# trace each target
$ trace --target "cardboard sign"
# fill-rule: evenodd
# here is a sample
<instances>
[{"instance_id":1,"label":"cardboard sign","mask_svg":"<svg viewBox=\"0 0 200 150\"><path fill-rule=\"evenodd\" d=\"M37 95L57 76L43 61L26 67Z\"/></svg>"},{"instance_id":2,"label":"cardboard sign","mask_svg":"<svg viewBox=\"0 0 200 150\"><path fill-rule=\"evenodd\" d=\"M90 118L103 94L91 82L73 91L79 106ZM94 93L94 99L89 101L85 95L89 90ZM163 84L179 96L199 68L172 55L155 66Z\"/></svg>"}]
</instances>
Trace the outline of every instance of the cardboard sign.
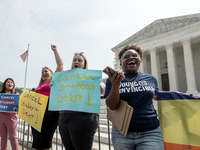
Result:
<instances>
[{"instance_id":1,"label":"cardboard sign","mask_svg":"<svg viewBox=\"0 0 200 150\"><path fill-rule=\"evenodd\" d=\"M24 90L20 97L19 102L19 114L18 112L19 117L34 128L39 132L41 132L41 128L43 120L44 115L46 108L48 100L48 96L47 96L33 92L34 91Z\"/></svg>"},{"instance_id":2,"label":"cardboard sign","mask_svg":"<svg viewBox=\"0 0 200 150\"><path fill-rule=\"evenodd\" d=\"M0 94L0 111L5 112L16 112L14 113L18 112L18 108L19 100L20 95L18 94Z\"/></svg>"},{"instance_id":3,"label":"cardboard sign","mask_svg":"<svg viewBox=\"0 0 200 150\"><path fill-rule=\"evenodd\" d=\"M55 110L53 111L62 110L79 111L83 112L96 113L100 113L100 86L102 74L102 71L98 70L76 69L66 71L54 73L52 78L53 82L53 86L51 86L50 99L49 106L49 110Z\"/></svg>"}]
</instances>

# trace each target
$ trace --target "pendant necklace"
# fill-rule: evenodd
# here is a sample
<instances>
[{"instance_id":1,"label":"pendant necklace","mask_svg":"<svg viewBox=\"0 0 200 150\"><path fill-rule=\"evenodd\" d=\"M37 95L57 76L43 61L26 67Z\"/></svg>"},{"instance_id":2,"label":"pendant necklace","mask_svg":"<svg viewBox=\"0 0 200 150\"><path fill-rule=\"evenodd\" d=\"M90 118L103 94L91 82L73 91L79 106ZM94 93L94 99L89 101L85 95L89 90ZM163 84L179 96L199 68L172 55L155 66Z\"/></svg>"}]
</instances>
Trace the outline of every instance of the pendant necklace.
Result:
<instances>
[{"instance_id":1,"label":"pendant necklace","mask_svg":"<svg viewBox=\"0 0 200 150\"><path fill-rule=\"evenodd\" d=\"M137 75L137 76L129 80L130 79L125 78L129 83L131 86L132 89L134 87L133 83L136 81L139 76L139 71ZM132 79L133 81L131 84Z\"/></svg>"}]
</instances>

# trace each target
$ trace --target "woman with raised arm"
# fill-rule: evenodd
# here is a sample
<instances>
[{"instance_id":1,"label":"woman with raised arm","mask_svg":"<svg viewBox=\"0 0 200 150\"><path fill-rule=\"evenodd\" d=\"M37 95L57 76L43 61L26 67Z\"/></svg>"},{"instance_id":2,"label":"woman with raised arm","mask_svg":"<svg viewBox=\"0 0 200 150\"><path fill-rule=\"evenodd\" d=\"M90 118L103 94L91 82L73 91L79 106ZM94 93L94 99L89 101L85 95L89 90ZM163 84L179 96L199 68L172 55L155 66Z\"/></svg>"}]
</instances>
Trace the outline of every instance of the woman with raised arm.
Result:
<instances>
[{"instance_id":1,"label":"woman with raised arm","mask_svg":"<svg viewBox=\"0 0 200 150\"><path fill-rule=\"evenodd\" d=\"M46 109L44 116L41 131L41 133L36 130L33 128L32 127L33 141L32 147L36 149L37 150L51 150L52 142L53 135L57 127L58 123L59 116L59 112L55 111L49 111L48 108L48 103ZM50 85L49 85L52 78L53 72L50 68L46 67L43 67L42 69L41 78L39 84L39 85L36 89L36 91L37 93L45 95L49 97L50 95ZM63 63L62 59L58 53L56 45L51 45L51 49L52 49L54 53L57 66L56 71L56 72L63 71Z\"/></svg>"},{"instance_id":2,"label":"woman with raised arm","mask_svg":"<svg viewBox=\"0 0 200 150\"><path fill-rule=\"evenodd\" d=\"M162 134L161 130L159 126L159 121L157 117L157 114L154 108L152 99L154 98L155 93L159 90L158 87L157 79L153 76L149 74L145 74L139 71L140 64L142 63L143 55L142 49L134 45L128 45L119 52L118 56L123 72L116 71L112 77L109 72L109 79L107 79L106 86L105 97L106 95L106 103L110 109L114 110L117 109L120 103L120 99L126 101L130 106L134 108L134 110L129 127L128 132L126 138L121 134L113 124L112 128L112 142L115 150L164 150L164 146L163 141Z\"/></svg>"},{"instance_id":3,"label":"woman with raised arm","mask_svg":"<svg viewBox=\"0 0 200 150\"><path fill-rule=\"evenodd\" d=\"M17 129L17 120L18 118L17 113L9 112L0 112L0 127L1 145L1 150L7 150L7 146L8 136L9 135L10 142L11 144L12 150L18 150L18 146ZM15 84L13 79L11 78L7 78L4 82L0 91L0 93L7 94L21 94L15 90Z\"/></svg>"}]
</instances>

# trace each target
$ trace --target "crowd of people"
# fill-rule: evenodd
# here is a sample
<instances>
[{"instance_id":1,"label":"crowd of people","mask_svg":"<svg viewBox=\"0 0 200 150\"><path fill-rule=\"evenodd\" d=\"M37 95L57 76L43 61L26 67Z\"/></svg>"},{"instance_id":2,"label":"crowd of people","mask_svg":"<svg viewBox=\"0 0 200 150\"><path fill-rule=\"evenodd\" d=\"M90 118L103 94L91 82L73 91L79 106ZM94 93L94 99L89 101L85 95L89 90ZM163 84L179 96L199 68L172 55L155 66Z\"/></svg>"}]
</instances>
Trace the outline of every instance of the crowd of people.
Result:
<instances>
[{"instance_id":1,"label":"crowd of people","mask_svg":"<svg viewBox=\"0 0 200 150\"><path fill-rule=\"evenodd\" d=\"M119 52L118 57L123 71L116 71L112 76L108 71L108 78L105 84L101 83L100 88L103 95L105 90L106 105L113 110L118 108L121 100L126 101L134 110L126 138L118 131L114 125L112 127L112 142L115 150L164 150L162 134L156 112L153 106L153 99L156 99L156 92L159 91L157 79L151 75L142 73L139 70L143 57L143 53L141 48L134 45L128 45ZM99 115L95 113L89 113L77 111L70 111L66 110L60 111L49 111L47 105L43 121L41 132L39 132L32 127L33 142L32 147L36 150L51 150L53 135L58 125L63 145L66 150L92 150L93 139L99 123ZM17 129L17 113L0 112L0 126L1 146L1 150L7 150L7 136L9 135L10 143L11 141L12 150L18 150L18 140L16 135ZM50 82L52 78L53 72L49 67L43 67L38 87L36 88L36 92L50 97ZM79 53L75 53L72 60L71 69L81 68L82 69L88 69L88 62L83 52ZM9 94L20 94L15 91L15 85L13 79L9 78L4 81L4 82L0 93ZM58 52L56 45L51 45L51 48L54 54L57 66L55 72L64 71L63 61ZM140 87L141 80L145 84L151 88L138 91L134 91L134 86ZM127 88L130 90L123 90Z\"/></svg>"}]
</instances>

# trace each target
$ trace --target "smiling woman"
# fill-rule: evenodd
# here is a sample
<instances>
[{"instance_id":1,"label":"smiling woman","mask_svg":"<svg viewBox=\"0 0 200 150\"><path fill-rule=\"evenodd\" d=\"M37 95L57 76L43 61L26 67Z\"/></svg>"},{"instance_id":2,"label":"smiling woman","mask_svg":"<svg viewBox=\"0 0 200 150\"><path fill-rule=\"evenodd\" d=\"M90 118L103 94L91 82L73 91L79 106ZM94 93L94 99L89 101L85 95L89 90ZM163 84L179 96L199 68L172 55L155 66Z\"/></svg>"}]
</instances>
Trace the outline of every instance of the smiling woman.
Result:
<instances>
[{"instance_id":1,"label":"smiling woman","mask_svg":"<svg viewBox=\"0 0 200 150\"><path fill-rule=\"evenodd\" d=\"M52 142L53 135L57 127L58 123L59 116L59 112L53 111L49 111L48 108L48 103L45 111L44 118L45 119L43 119L41 132L39 132L32 127L33 141L32 147L36 149L40 149L51 150ZM39 85L36 89L36 91L37 93L45 95L49 97L50 95L50 87L49 85L52 78L53 72L50 68L46 67L43 67L45 68L42 68L41 78L39 84ZM53 50L57 65L56 72L63 71L63 62L57 50L57 49L56 45L51 45L51 49ZM38 102L39 102L39 98L38 101L35 98L34 100Z\"/></svg>"},{"instance_id":2,"label":"smiling woman","mask_svg":"<svg viewBox=\"0 0 200 150\"><path fill-rule=\"evenodd\" d=\"M8 136L9 134L9 137L11 144L13 150L18 150L18 146L17 131L17 122L18 116L17 118L17 113L1 112L0 113L0 127L1 145L1 150L6 150L7 148L7 144ZM15 84L13 79L11 78L7 78L4 82L0 91L0 93L11 94L19 94L19 93L15 91ZM4 97L7 99L9 98Z\"/></svg>"},{"instance_id":3,"label":"smiling woman","mask_svg":"<svg viewBox=\"0 0 200 150\"><path fill-rule=\"evenodd\" d=\"M116 110L120 104L120 100L126 101L130 106L134 108L134 110L129 127L128 132L126 138L121 134L113 124L112 131L112 139L113 145L115 150L130 150L134 149L136 150L143 149L148 150L152 149L157 150L164 150L164 148L161 130L159 126L159 121L157 118L157 114L153 106L152 100L155 94L155 92L159 90L158 87L157 79L151 75L140 72L139 71L140 66L142 62L143 54L142 49L134 45L128 45L119 52L118 57L120 61L120 65L122 66L123 73L118 71L115 72L113 76L109 75L109 79L107 79L106 86L105 97L106 95L106 103L110 109Z\"/></svg>"}]
</instances>

